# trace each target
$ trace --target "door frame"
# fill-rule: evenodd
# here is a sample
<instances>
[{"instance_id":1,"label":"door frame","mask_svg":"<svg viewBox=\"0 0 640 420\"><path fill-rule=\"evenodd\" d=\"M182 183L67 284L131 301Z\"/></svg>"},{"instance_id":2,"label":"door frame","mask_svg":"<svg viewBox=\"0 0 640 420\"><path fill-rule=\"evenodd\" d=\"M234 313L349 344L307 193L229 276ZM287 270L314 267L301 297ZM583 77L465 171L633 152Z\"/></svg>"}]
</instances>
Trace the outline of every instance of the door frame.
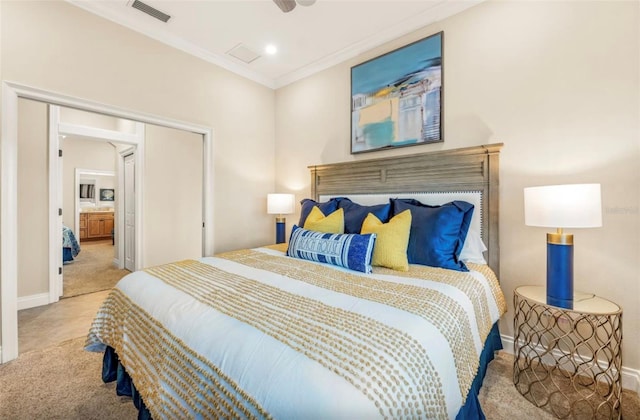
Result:
<instances>
[{"instance_id":1,"label":"door frame","mask_svg":"<svg viewBox=\"0 0 640 420\"><path fill-rule=\"evenodd\" d=\"M57 302L63 294L62 250L59 245L62 241L62 211L57 210L63 208L63 185L62 172L63 164L58 150L62 150L59 137L68 135L78 136L89 141L94 141L113 144L115 142L119 144L127 145L144 150L145 134L145 123L135 122L134 134L88 126L60 122L60 106L49 103L49 162L49 298L49 304ZM104 171L81 169L76 168L74 176L74 229L77 234L79 230L79 190L79 171L99 174ZM139 208L142 209L143 174L139 173L135 182L141 192ZM142 254L142 248L133 250L137 254ZM109 171L107 175L116 176L115 171ZM142 229L142 222L137 220L138 226ZM114 215L117 223L118 213L115 211ZM142 212L135 217L142 218ZM114 156L118 152L114 151Z\"/></svg>"},{"instance_id":2,"label":"door frame","mask_svg":"<svg viewBox=\"0 0 640 420\"><path fill-rule=\"evenodd\" d=\"M137 148L131 147L118 151L117 163L118 181L118 185L117 200L118 198L117 211L119 216L117 229L118 259L117 264L119 269L126 269L126 212L125 203L126 199L125 174L126 169L125 161L129 156L134 155L134 161L136 158ZM134 222L136 225L136 229L134 232L134 266L138 268L138 258L142 253L137 251L137 244L141 242L138 238L137 225L138 221L136 217ZM134 184L134 197L137 197L136 189ZM136 206L135 211L136 216L139 212ZM139 205L136 200L134 206ZM135 179L135 170L134 168L134 181Z\"/></svg>"},{"instance_id":3,"label":"door frame","mask_svg":"<svg viewBox=\"0 0 640 420\"><path fill-rule=\"evenodd\" d=\"M193 132L203 136L203 256L213 255L214 246L214 207L213 176L214 156L213 152L214 130L209 127L130 110L8 81L2 81L2 104L0 148L0 232L0 316L0 363L5 363L18 357L18 338L17 273L18 269L17 248L18 237L17 224L18 213L17 202L18 99L21 98L108 115L125 119ZM139 172L144 172L144 150L138 149L136 167ZM142 266L142 260L135 263Z\"/></svg>"},{"instance_id":4,"label":"door frame","mask_svg":"<svg viewBox=\"0 0 640 420\"><path fill-rule=\"evenodd\" d=\"M57 150L61 150L60 137L69 136L78 136L89 141L97 141L110 144L115 147L114 156L118 153L116 144L130 146L134 148L144 147L145 124L138 122L133 123L135 128L133 133L127 133L119 131L107 130L95 127L65 123L60 121L60 106L49 104L49 299L49 303L57 302L63 294L64 280L64 274L62 268L62 251L58 245L61 241L62 229L62 215L58 213L58 209L64 209L63 196L64 186L63 165L64 153L61 158ZM79 173L116 176L116 171L102 171L90 169L74 168L74 205L73 228L74 232L79 233L80 208L79 193ZM143 180L142 175L136 182L140 185L138 190L142 191ZM142 249L135 249L134 253L142 254ZM118 212L115 208L114 217L118 220ZM114 260L118 261L119 255L115 255ZM123 248L117 247L118 253Z\"/></svg>"}]
</instances>

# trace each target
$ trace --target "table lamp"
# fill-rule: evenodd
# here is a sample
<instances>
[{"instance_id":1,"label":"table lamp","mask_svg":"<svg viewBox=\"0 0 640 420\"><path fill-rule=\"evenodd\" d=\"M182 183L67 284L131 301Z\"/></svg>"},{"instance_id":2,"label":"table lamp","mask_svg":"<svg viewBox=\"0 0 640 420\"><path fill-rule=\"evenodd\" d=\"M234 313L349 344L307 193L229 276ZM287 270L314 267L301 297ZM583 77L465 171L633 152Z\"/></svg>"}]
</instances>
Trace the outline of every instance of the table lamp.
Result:
<instances>
[{"instance_id":1,"label":"table lamp","mask_svg":"<svg viewBox=\"0 0 640 420\"><path fill-rule=\"evenodd\" d=\"M547 233L547 304L563 308L573 309L573 235L562 232L564 228L586 228L602 226L601 193L600 184L572 184L524 188L525 224L529 226L552 227L557 228L557 233Z\"/></svg>"},{"instance_id":2,"label":"table lamp","mask_svg":"<svg viewBox=\"0 0 640 420\"><path fill-rule=\"evenodd\" d=\"M282 215L294 213L294 201L295 199L293 194L286 194L274 193L272 194L268 194L267 199L267 208L268 214L277 214L276 221L276 243L282 243L286 242L285 237L286 219Z\"/></svg>"}]
</instances>

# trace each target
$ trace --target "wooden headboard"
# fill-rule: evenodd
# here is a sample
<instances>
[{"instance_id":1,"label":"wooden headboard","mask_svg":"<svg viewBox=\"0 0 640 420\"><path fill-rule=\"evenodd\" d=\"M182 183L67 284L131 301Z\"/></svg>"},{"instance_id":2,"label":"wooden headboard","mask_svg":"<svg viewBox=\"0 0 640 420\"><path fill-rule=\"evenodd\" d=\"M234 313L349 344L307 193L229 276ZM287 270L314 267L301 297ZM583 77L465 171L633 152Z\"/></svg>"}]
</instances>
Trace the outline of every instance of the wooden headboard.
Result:
<instances>
[{"instance_id":1,"label":"wooden headboard","mask_svg":"<svg viewBox=\"0 0 640 420\"><path fill-rule=\"evenodd\" d=\"M322 195L388 194L401 196L402 193L476 191L480 192L482 199L482 238L487 246L487 262L499 278L500 257L499 238L499 153L503 143L392 157L310 166L311 178L311 195L316 201Z\"/></svg>"}]
</instances>

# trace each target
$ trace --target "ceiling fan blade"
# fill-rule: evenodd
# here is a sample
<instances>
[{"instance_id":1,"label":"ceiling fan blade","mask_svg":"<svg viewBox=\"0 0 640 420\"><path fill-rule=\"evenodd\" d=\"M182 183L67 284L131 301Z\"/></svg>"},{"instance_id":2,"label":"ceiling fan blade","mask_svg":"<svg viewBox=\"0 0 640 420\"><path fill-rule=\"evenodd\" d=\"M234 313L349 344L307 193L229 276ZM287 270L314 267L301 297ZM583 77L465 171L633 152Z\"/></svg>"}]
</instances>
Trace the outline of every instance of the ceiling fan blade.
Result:
<instances>
[{"instance_id":1,"label":"ceiling fan blade","mask_svg":"<svg viewBox=\"0 0 640 420\"><path fill-rule=\"evenodd\" d=\"M285 13L292 11L296 6L296 1L294 0L273 0L276 5Z\"/></svg>"}]
</instances>

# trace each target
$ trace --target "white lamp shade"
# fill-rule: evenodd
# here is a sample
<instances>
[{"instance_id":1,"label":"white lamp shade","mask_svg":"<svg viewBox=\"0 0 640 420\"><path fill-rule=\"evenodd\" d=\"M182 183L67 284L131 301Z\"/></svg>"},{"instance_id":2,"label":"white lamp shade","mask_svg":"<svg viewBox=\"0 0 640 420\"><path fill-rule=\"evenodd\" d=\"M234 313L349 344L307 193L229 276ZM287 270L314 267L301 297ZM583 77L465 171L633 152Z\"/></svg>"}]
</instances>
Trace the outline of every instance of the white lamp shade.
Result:
<instances>
[{"instance_id":1,"label":"white lamp shade","mask_svg":"<svg viewBox=\"0 0 640 420\"><path fill-rule=\"evenodd\" d=\"M290 214L294 212L295 202L295 198L293 194L285 194L275 193L273 194L268 194L267 201L267 208L268 214Z\"/></svg>"},{"instance_id":2,"label":"white lamp shade","mask_svg":"<svg viewBox=\"0 0 640 420\"><path fill-rule=\"evenodd\" d=\"M534 226L560 228L589 228L602 226L601 191L600 184L571 184L561 185L524 188L525 225Z\"/></svg>"}]
</instances>

